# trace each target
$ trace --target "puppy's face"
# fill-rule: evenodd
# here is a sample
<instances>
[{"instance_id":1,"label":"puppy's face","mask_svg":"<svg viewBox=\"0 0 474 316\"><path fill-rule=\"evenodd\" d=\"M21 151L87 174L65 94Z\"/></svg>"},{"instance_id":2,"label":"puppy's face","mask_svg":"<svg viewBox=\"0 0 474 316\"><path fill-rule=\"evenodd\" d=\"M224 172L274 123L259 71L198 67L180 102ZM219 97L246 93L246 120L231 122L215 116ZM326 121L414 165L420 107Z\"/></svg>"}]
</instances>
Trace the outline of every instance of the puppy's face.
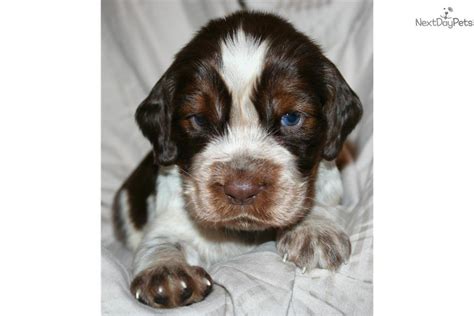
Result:
<instances>
[{"instance_id":1,"label":"puppy's face","mask_svg":"<svg viewBox=\"0 0 474 316\"><path fill-rule=\"evenodd\" d=\"M324 57L317 46L286 22L272 15L255 13L238 13L224 19L212 21L177 55L175 61L137 110L136 118L144 134L153 144L156 163L167 165L176 163L180 167L185 187L184 194L190 214L201 224L243 230L260 230L291 225L303 217L313 205L314 185L318 164L321 159L335 159L346 137L360 119L361 107L359 100L330 61Z\"/></svg>"}]
</instances>

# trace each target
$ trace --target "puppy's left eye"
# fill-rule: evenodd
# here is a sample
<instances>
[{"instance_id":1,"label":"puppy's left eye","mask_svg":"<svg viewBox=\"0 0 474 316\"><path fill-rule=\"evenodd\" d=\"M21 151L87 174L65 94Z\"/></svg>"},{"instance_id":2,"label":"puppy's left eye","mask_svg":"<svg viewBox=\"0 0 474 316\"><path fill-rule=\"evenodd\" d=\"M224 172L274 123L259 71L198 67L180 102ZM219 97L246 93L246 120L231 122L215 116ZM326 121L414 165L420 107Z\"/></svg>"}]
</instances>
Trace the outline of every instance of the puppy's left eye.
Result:
<instances>
[{"instance_id":1,"label":"puppy's left eye","mask_svg":"<svg viewBox=\"0 0 474 316\"><path fill-rule=\"evenodd\" d=\"M292 112L286 114L281 117L281 122L282 126L284 126L289 127L298 125L302 120L302 116L300 113L296 112Z\"/></svg>"},{"instance_id":2,"label":"puppy's left eye","mask_svg":"<svg viewBox=\"0 0 474 316\"><path fill-rule=\"evenodd\" d=\"M205 125L207 121L205 117L203 115L197 114L196 115L192 115L190 118L194 125L200 127L204 126Z\"/></svg>"}]
</instances>

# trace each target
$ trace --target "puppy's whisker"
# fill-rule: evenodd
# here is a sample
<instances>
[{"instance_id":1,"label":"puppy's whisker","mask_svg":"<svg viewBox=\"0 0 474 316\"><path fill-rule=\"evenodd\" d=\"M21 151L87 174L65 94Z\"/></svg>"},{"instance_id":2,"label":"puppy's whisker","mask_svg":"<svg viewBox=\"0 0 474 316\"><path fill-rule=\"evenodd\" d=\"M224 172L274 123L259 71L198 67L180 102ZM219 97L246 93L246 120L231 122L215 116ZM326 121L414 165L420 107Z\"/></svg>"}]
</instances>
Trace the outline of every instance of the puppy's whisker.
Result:
<instances>
[{"instance_id":1,"label":"puppy's whisker","mask_svg":"<svg viewBox=\"0 0 474 316\"><path fill-rule=\"evenodd\" d=\"M180 172L182 173L193 181L197 183L201 183L202 181L194 176L190 173L186 171L180 167L179 168Z\"/></svg>"}]
</instances>

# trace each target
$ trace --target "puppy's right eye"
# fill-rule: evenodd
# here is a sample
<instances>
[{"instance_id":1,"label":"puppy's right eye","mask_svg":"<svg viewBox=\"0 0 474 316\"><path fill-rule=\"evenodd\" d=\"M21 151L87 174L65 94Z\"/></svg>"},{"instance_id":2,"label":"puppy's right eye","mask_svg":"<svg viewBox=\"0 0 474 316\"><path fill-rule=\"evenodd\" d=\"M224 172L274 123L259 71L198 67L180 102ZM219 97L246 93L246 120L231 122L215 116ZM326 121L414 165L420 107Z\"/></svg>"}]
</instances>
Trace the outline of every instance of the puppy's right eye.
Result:
<instances>
[{"instance_id":1,"label":"puppy's right eye","mask_svg":"<svg viewBox=\"0 0 474 316\"><path fill-rule=\"evenodd\" d=\"M196 114L189 117L189 118L195 127L203 127L207 122L206 118L202 115L200 114Z\"/></svg>"},{"instance_id":2,"label":"puppy's right eye","mask_svg":"<svg viewBox=\"0 0 474 316\"><path fill-rule=\"evenodd\" d=\"M302 117L300 113L296 112L291 112L286 114L281 117L281 125L285 127L290 127L298 125L302 119Z\"/></svg>"}]
</instances>

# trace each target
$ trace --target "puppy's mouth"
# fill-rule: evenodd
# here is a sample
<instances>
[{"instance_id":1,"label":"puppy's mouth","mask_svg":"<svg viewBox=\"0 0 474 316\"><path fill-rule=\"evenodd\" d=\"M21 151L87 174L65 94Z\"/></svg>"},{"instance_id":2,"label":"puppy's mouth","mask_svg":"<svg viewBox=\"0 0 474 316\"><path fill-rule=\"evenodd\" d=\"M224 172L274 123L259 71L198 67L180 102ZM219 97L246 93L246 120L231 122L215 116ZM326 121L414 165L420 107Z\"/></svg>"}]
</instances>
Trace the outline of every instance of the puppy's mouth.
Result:
<instances>
[{"instance_id":1,"label":"puppy's mouth","mask_svg":"<svg viewBox=\"0 0 474 316\"><path fill-rule=\"evenodd\" d=\"M217 227L230 229L237 230L245 230L254 231L265 230L272 227L269 223L256 218L250 215L244 214L240 215L226 218L222 218L221 220L211 223Z\"/></svg>"}]
</instances>

